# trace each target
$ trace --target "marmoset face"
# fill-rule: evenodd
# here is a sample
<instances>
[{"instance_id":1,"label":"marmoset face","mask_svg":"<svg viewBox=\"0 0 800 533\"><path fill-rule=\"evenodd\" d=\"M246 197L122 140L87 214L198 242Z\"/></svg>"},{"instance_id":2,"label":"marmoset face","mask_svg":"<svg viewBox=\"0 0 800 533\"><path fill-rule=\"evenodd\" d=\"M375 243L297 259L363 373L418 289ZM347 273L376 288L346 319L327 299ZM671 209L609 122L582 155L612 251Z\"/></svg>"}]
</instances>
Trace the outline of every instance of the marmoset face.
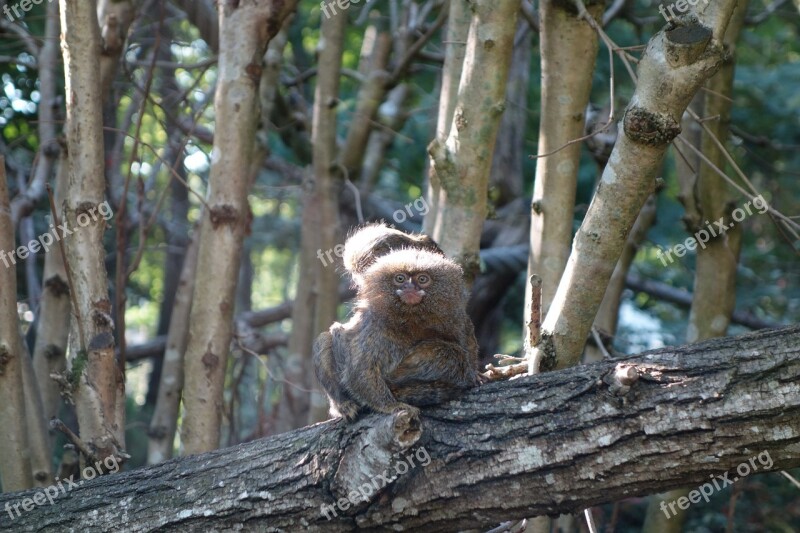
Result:
<instances>
[{"instance_id":1,"label":"marmoset face","mask_svg":"<svg viewBox=\"0 0 800 533\"><path fill-rule=\"evenodd\" d=\"M359 298L362 305L381 316L399 313L407 319L441 322L446 321L466 305L466 293L462 270L457 264L441 254L417 249L405 249L392 252L380 258L365 272Z\"/></svg>"},{"instance_id":2,"label":"marmoset face","mask_svg":"<svg viewBox=\"0 0 800 533\"><path fill-rule=\"evenodd\" d=\"M416 305L420 303L426 294L425 289L431 285L432 280L430 275L426 272L406 272L394 274L393 283L397 288L395 293L405 305Z\"/></svg>"}]
</instances>

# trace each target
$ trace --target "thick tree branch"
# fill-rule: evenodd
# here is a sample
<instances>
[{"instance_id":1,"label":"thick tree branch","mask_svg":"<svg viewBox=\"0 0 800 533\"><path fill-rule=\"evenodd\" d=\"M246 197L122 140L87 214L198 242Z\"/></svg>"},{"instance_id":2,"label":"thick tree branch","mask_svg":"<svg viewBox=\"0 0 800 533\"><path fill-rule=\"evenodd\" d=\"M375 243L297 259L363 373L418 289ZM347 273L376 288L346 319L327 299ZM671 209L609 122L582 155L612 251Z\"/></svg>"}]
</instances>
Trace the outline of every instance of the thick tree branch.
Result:
<instances>
[{"instance_id":1,"label":"thick tree branch","mask_svg":"<svg viewBox=\"0 0 800 533\"><path fill-rule=\"evenodd\" d=\"M423 412L421 431L409 419L369 416L350 427L339 421L314 425L268 439L97 479L58 495L54 505L37 506L10 521L4 512L0 530L10 527L17 531L59 531L73 529L88 533L119 529L138 531L179 528L183 531L278 530L349 531L355 526L384 531L400 525L406 530L449 531L496 524L508 519L575 511L604 502L685 486L698 486L729 470L730 481L740 474L734 470L744 462L759 472L800 466L800 324L795 326L645 353L624 361L640 377L622 387L614 384L619 372L619 361L602 362L479 387L458 401ZM385 487L377 493L361 484L368 501L363 502L358 490L347 500L355 479ZM31 496L31 492L0 495L0 511ZM772 465L749 461L760 454L771 459Z\"/></svg>"}]
</instances>

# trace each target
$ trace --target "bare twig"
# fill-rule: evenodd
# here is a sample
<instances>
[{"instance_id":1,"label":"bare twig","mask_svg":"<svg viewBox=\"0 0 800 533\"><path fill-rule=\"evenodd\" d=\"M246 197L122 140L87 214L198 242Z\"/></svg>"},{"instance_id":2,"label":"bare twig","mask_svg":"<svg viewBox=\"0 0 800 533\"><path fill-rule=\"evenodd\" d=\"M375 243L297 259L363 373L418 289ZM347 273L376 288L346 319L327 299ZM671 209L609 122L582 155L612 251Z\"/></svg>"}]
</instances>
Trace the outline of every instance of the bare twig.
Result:
<instances>
[{"instance_id":1,"label":"bare twig","mask_svg":"<svg viewBox=\"0 0 800 533\"><path fill-rule=\"evenodd\" d=\"M591 330L591 333L596 344L598 348L606 359L612 359L611 355L606 348L604 343L596 327L594 325Z\"/></svg>"},{"instance_id":2,"label":"bare twig","mask_svg":"<svg viewBox=\"0 0 800 533\"><path fill-rule=\"evenodd\" d=\"M52 418L50 421L50 428L59 431L64 434L69 441L83 454L87 461L93 463L97 461L97 455L91 451L86 443L80 439L80 437L73 432L58 418Z\"/></svg>"},{"instance_id":3,"label":"bare twig","mask_svg":"<svg viewBox=\"0 0 800 533\"><path fill-rule=\"evenodd\" d=\"M446 1L442 6L438 15L431 27L415 42L410 46L393 71L387 86L391 87L399 82L400 77L403 75L411 61L424 46L443 25L447 18L449 10L449 1Z\"/></svg>"},{"instance_id":4,"label":"bare twig","mask_svg":"<svg viewBox=\"0 0 800 533\"><path fill-rule=\"evenodd\" d=\"M530 318L526 326L526 331L525 354L526 358L531 357L533 348L538 344L541 336L541 327L542 287L542 278L535 274L530 276L529 281L531 288L531 307Z\"/></svg>"},{"instance_id":5,"label":"bare twig","mask_svg":"<svg viewBox=\"0 0 800 533\"><path fill-rule=\"evenodd\" d=\"M342 174L346 186L350 189L354 196L357 216L359 224L364 224L364 219L361 197L358 187L353 184L349 178L349 173L346 167L339 162L338 167Z\"/></svg>"},{"instance_id":6,"label":"bare twig","mask_svg":"<svg viewBox=\"0 0 800 533\"><path fill-rule=\"evenodd\" d=\"M794 485L799 489L800 489L800 481L799 481L792 476L788 473L788 472L784 471L779 472L784 476Z\"/></svg>"},{"instance_id":7,"label":"bare twig","mask_svg":"<svg viewBox=\"0 0 800 533\"><path fill-rule=\"evenodd\" d=\"M514 376L525 374L528 372L528 363L526 362L516 364L497 367L491 364L485 366L486 371L481 375L489 381L495 381L510 378Z\"/></svg>"},{"instance_id":8,"label":"bare twig","mask_svg":"<svg viewBox=\"0 0 800 533\"><path fill-rule=\"evenodd\" d=\"M625 6L628 0L614 0L613 4L605 11L602 17L602 26L604 27L608 25L622 10Z\"/></svg>"}]
</instances>

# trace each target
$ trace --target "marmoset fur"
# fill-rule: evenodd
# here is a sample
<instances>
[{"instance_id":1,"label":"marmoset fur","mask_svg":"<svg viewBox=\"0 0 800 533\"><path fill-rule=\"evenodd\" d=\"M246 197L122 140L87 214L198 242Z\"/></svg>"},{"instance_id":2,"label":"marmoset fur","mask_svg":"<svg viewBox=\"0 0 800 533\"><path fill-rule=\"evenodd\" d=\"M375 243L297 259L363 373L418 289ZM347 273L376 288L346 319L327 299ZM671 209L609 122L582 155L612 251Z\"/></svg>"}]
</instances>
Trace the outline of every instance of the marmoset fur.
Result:
<instances>
[{"instance_id":1,"label":"marmoset fur","mask_svg":"<svg viewBox=\"0 0 800 533\"><path fill-rule=\"evenodd\" d=\"M384 414L406 409L413 417L419 413L418 407L431 405L455 398L478 383L477 360L478 349L473 326L466 312L467 294L461 267L441 254L418 248L396 249L380 256L368 248L357 250L349 240L350 252L344 264L358 274L358 301L352 317L345 324L335 323L318 337L314 347L314 359L317 376L329 398L332 416L342 416L350 422L366 409ZM382 239L403 239L401 231ZM429 239L423 246L437 246ZM358 270L362 264L372 263L366 269ZM366 242L386 243L380 238Z\"/></svg>"},{"instance_id":2,"label":"marmoset fur","mask_svg":"<svg viewBox=\"0 0 800 533\"><path fill-rule=\"evenodd\" d=\"M343 254L343 261L345 269L350 273L356 287L360 285L363 275L369 267L373 265L378 258L396 250L408 248L424 249L444 256L443 252L434 240L424 234L407 233L390 227L383 223L375 223L363 226L355 231L346 241Z\"/></svg>"}]
</instances>

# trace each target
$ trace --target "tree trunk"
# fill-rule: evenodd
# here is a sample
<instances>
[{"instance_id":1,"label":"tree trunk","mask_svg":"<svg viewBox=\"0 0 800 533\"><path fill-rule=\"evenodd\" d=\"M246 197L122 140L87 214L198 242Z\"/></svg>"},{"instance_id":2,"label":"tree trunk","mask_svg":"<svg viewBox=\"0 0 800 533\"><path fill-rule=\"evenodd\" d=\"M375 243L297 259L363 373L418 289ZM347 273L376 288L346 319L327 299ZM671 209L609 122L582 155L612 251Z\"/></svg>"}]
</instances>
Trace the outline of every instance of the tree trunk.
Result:
<instances>
[{"instance_id":1,"label":"tree trunk","mask_svg":"<svg viewBox=\"0 0 800 533\"><path fill-rule=\"evenodd\" d=\"M219 444L223 389L233 324L235 288L238 277L242 241L251 216L246 196L250 188L252 147L258 119L258 85L263 57L269 41L280 29L282 21L294 8L294 1L262 0L243 2L227 0L219 3L220 45L219 71L215 101L216 116L223 119L217 121L206 206L201 223L199 255L190 321L191 329L185 360L184 402L186 413L183 430L183 441L187 455L215 449Z\"/></svg>"},{"instance_id":2,"label":"tree trunk","mask_svg":"<svg viewBox=\"0 0 800 533\"><path fill-rule=\"evenodd\" d=\"M572 3L559 0L541 0L540 5L541 78L541 117L539 129L537 166L531 207L530 250L528 276L536 273L542 280L542 312L544 317L555 293L569 256L572 239L577 176L580 164L581 143L566 144L584 135L584 113L589 100L598 47L597 32L576 12ZM592 2L587 9L594 19L602 18L604 2ZM531 288L527 283L524 323L529 323Z\"/></svg>"},{"instance_id":3,"label":"tree trunk","mask_svg":"<svg viewBox=\"0 0 800 533\"><path fill-rule=\"evenodd\" d=\"M586 216L574 239L571 254L548 313L542 325L541 341L535 348L530 363L531 372L570 366L578 360L611 276L633 225L647 198L654 190L656 177L661 168L664 155L669 144L680 131L680 118L697 90L719 67L723 59L722 38L737 0L722 0L714 4L703 6L696 22L667 31L663 29L651 38L638 66L638 80L636 90L622 120L619 135Z\"/></svg>"},{"instance_id":4,"label":"tree trunk","mask_svg":"<svg viewBox=\"0 0 800 533\"><path fill-rule=\"evenodd\" d=\"M437 126L435 138L439 144L444 144L448 138L458 95L458 90L462 73L471 18L471 12L467 0L450 0L445 41L445 57L442 72L441 86L439 100ZM428 202L429 211L424 220L423 231L429 235L434 235L442 184L437 175L431 167L429 174Z\"/></svg>"},{"instance_id":5,"label":"tree trunk","mask_svg":"<svg viewBox=\"0 0 800 533\"><path fill-rule=\"evenodd\" d=\"M58 416L62 404L62 400L58 384L51 378L52 374L62 374L66 368L66 358L70 324L71 310L68 281L62 255L59 250L52 250L44 257L43 289L33 359L35 373L42 400L45 417L49 419ZM61 205L65 194L67 175L66 160L62 158L58 162L56 171L55 198L56 206Z\"/></svg>"},{"instance_id":6,"label":"tree trunk","mask_svg":"<svg viewBox=\"0 0 800 533\"><path fill-rule=\"evenodd\" d=\"M243 531L350 531L357 527L375 531L450 531L488 527L510 519L574 511L605 502L685 485L712 487L710 480L791 468L800 465L800 324L791 327L650 352L617 361L607 361L478 387L459 400L423 412L421 430L404 417L372 415L349 427L341 421L319 424L267 439L98 479L58 496L57 505L45 505L14 517L14 531L61 531L72 528L87 533L113 530L140 531L178 528L182 531L228 530L236 523ZM19 502L33 492L0 496L0 510ZM615 377L633 370L639 377L626 388L615 383Z\"/></svg>"},{"instance_id":7,"label":"tree trunk","mask_svg":"<svg viewBox=\"0 0 800 533\"><path fill-rule=\"evenodd\" d=\"M184 361L190 326L190 314L195 284L199 245L199 236L196 231L194 236L186 248L184 261L174 300L175 304L170 314L170 319L155 406L148 431L148 445L147 460L148 464L155 464L171 458L173 454L173 447L179 415L179 409L184 380Z\"/></svg>"},{"instance_id":8,"label":"tree trunk","mask_svg":"<svg viewBox=\"0 0 800 533\"><path fill-rule=\"evenodd\" d=\"M533 32L526 20L519 19L506 90L506 103L508 112L503 113L498 131L490 174L490 186L495 189L493 197L495 206L502 207L523 196L523 162L526 158L525 139L528 115L528 107L527 103L530 83L530 71L533 46Z\"/></svg>"},{"instance_id":9,"label":"tree trunk","mask_svg":"<svg viewBox=\"0 0 800 533\"><path fill-rule=\"evenodd\" d=\"M338 212L334 162L336 161L336 111L338 106L340 73L347 17L340 15L323 19L318 79L315 91L312 124L313 166L304 186L300 260L297 294L292 315L292 331L287 358L283 394L278 410L277 433L304 426L311 418L323 418L326 413L326 400L314 377L312 351L314 339L335 320L338 288L337 258L333 255L338 233ZM313 386L316 390L308 394Z\"/></svg>"},{"instance_id":10,"label":"tree trunk","mask_svg":"<svg viewBox=\"0 0 800 533\"><path fill-rule=\"evenodd\" d=\"M23 339L22 330L18 329L21 349L22 377L25 399L25 424L28 435L28 454L30 458L32 477L35 486L44 487L49 485L53 482L51 449L48 428L48 421L45 417L41 396L39 392L32 361L27 345Z\"/></svg>"},{"instance_id":11,"label":"tree trunk","mask_svg":"<svg viewBox=\"0 0 800 533\"><path fill-rule=\"evenodd\" d=\"M613 337L616 333L618 322L620 305L629 270L637 253L656 217L656 195L651 195L640 212L624 246L622 253L614 269L596 317L594 321L594 326L603 333ZM587 344L584 362L590 362L600 360L603 356L601 347Z\"/></svg>"},{"instance_id":12,"label":"tree trunk","mask_svg":"<svg viewBox=\"0 0 800 533\"><path fill-rule=\"evenodd\" d=\"M486 218L488 185L494 148L501 117L505 109L505 93L520 2L516 0L507 0L498 3L487 0L480 0L471 4L472 15L457 98L448 135L444 140L437 135L428 148L435 179L431 178L431 186L439 189L432 236L447 254L462 266L470 283L478 273L480 236Z\"/></svg>"},{"instance_id":13,"label":"tree trunk","mask_svg":"<svg viewBox=\"0 0 800 533\"><path fill-rule=\"evenodd\" d=\"M5 435L0 441L0 479L4 491L21 490L33 486L30 456L28 452L28 434L25 421L25 397L23 387L23 351L18 326L16 269L8 263L7 253L15 250L14 225L12 221L6 175L5 158L0 155L0 252L2 259L6 264L0 270L0 352L0 425Z\"/></svg>"},{"instance_id":14,"label":"tree trunk","mask_svg":"<svg viewBox=\"0 0 800 533\"><path fill-rule=\"evenodd\" d=\"M71 332L68 384L76 409L81 439L95 450L98 457L103 458L115 454L124 447L124 382L115 359L114 325L108 291L108 279L104 259L103 236L107 225L103 206L105 195L103 132L99 68L100 36L94 4L83 0L61 0L62 52L65 66L67 113L66 125L68 181L62 223L74 233L63 238L67 253L67 270L76 307Z\"/></svg>"}]
</instances>

